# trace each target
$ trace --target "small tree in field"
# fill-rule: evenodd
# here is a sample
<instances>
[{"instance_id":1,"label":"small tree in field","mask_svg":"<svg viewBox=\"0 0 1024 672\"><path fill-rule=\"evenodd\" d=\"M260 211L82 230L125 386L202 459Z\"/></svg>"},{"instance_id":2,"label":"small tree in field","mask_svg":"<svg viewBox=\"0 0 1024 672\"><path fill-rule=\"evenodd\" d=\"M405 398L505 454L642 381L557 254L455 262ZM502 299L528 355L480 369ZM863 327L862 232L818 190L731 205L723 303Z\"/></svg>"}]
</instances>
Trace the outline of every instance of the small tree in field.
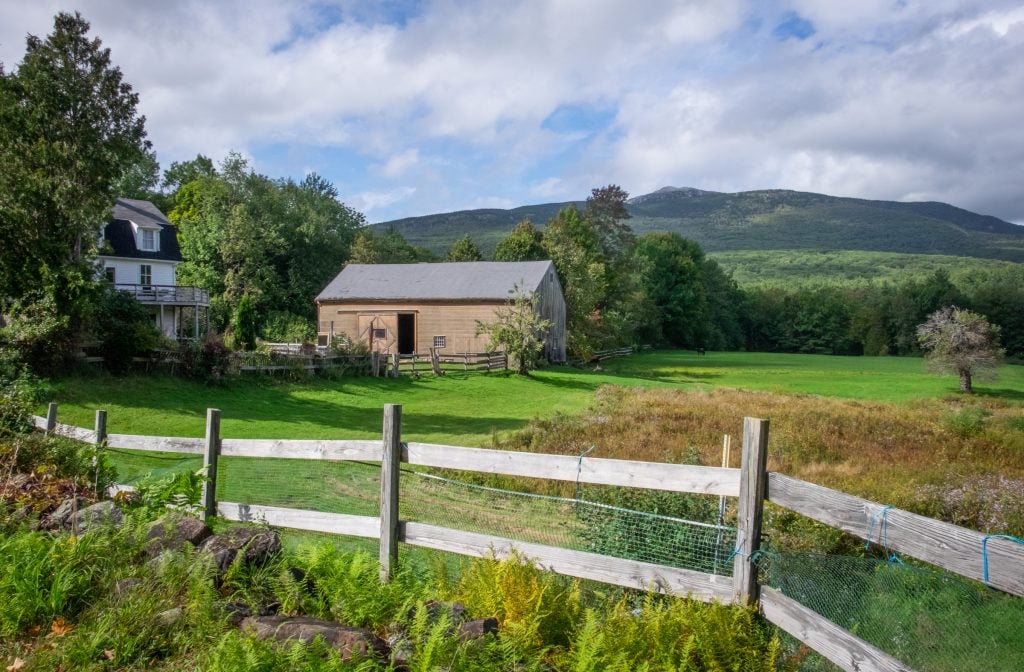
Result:
<instances>
[{"instance_id":1,"label":"small tree in field","mask_svg":"<svg viewBox=\"0 0 1024 672\"><path fill-rule=\"evenodd\" d=\"M930 368L939 372L952 372L959 375L961 392L972 393L972 377L993 373L1004 353L999 346L1000 330L998 326L990 324L985 317L972 311L950 306L932 313L925 322L917 327L918 339Z\"/></svg>"},{"instance_id":2,"label":"small tree in field","mask_svg":"<svg viewBox=\"0 0 1024 672\"><path fill-rule=\"evenodd\" d=\"M496 321L489 323L477 322L476 335L488 334L491 349L502 349L511 360L515 362L517 374L528 375L529 371L538 368L543 358L544 337L553 324L549 321L541 318L538 309L539 300L536 292L524 293L517 285L504 306L496 311Z\"/></svg>"}]
</instances>

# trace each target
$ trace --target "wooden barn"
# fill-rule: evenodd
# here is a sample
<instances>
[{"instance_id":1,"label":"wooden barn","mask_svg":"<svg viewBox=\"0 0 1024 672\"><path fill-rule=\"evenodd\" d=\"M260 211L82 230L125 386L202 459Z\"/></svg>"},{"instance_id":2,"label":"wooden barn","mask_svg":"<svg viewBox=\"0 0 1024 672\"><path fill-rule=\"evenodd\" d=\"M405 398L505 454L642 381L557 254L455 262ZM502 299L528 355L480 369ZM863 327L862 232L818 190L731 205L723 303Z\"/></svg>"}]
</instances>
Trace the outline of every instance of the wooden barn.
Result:
<instances>
[{"instance_id":1,"label":"wooden barn","mask_svg":"<svg viewBox=\"0 0 1024 672\"><path fill-rule=\"evenodd\" d=\"M487 335L476 336L477 321L486 323L494 320L496 310L507 303L515 288L538 293L540 315L553 324L545 340L545 358L557 364L566 360L566 312L563 292L553 263L549 261L525 262L466 262L399 264L348 264L317 297L319 345L327 345L342 333L352 340L366 342L373 351L402 354L427 353L434 347L441 354L484 352L488 349Z\"/></svg>"}]
</instances>

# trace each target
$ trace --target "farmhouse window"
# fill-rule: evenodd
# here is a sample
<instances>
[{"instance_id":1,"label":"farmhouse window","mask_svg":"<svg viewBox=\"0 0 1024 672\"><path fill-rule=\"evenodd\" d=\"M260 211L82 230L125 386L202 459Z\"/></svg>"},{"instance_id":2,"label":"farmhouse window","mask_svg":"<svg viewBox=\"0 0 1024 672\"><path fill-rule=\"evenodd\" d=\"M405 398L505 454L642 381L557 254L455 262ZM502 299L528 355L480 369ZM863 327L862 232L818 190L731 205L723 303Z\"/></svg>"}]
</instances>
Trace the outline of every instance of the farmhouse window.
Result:
<instances>
[{"instance_id":1,"label":"farmhouse window","mask_svg":"<svg viewBox=\"0 0 1024 672\"><path fill-rule=\"evenodd\" d=\"M375 340L382 340L386 338L386 329L380 328L374 328L372 332L372 338Z\"/></svg>"},{"instance_id":2,"label":"farmhouse window","mask_svg":"<svg viewBox=\"0 0 1024 672\"><path fill-rule=\"evenodd\" d=\"M115 267L106 267L104 270L106 280L112 284L116 284L116 271Z\"/></svg>"},{"instance_id":3,"label":"farmhouse window","mask_svg":"<svg viewBox=\"0 0 1024 672\"><path fill-rule=\"evenodd\" d=\"M157 249L156 244L156 231L149 229L141 229L141 250L154 251Z\"/></svg>"},{"instance_id":4,"label":"farmhouse window","mask_svg":"<svg viewBox=\"0 0 1024 672\"><path fill-rule=\"evenodd\" d=\"M443 335L439 336L433 336L433 348L446 348L446 336Z\"/></svg>"},{"instance_id":5,"label":"farmhouse window","mask_svg":"<svg viewBox=\"0 0 1024 672\"><path fill-rule=\"evenodd\" d=\"M141 264L140 267L140 285L152 285L152 266L147 264Z\"/></svg>"}]
</instances>

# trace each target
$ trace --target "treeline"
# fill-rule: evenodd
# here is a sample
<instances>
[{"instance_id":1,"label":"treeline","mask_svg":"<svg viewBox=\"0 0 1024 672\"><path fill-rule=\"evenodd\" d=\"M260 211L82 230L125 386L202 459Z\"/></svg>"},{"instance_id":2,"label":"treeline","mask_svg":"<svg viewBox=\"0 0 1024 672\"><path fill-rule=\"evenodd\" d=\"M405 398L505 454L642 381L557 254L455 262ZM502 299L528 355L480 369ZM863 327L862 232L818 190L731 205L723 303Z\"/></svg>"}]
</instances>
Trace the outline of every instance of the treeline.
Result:
<instances>
[{"instance_id":1,"label":"treeline","mask_svg":"<svg viewBox=\"0 0 1024 672\"><path fill-rule=\"evenodd\" d=\"M290 179L273 179L255 172L241 156L232 153L217 167L202 154L190 162L174 162L164 175L163 194L139 194L163 201L170 220L176 224L184 262L178 268L178 284L199 286L210 292L212 324L217 332L232 329L245 298L244 314L255 315L258 333L271 340L303 341L314 338L315 297L338 272L365 220L363 215L340 202L334 185L314 173L297 182Z\"/></svg>"},{"instance_id":2,"label":"treeline","mask_svg":"<svg viewBox=\"0 0 1024 672\"><path fill-rule=\"evenodd\" d=\"M919 355L917 327L939 308L955 305L981 313L1002 330L1002 344L1010 356L1024 357L1024 292L1016 270L999 267L955 284L943 269L925 278L866 285L782 288L740 288L730 275L704 253L698 244L673 233L652 233L636 237L628 225L624 191L614 185L594 190L582 211L570 205L540 228L528 220L521 221L495 248L494 261L553 260L566 294L570 352L583 358L595 350L627 344L654 344L674 347L848 355ZM412 247L394 229L379 235L367 230L359 233L353 248L352 261L375 263L440 260L421 248ZM469 236L462 237L449 248L444 260L470 261L484 258Z\"/></svg>"},{"instance_id":3,"label":"treeline","mask_svg":"<svg viewBox=\"0 0 1024 672\"><path fill-rule=\"evenodd\" d=\"M1024 357L1024 292L1013 269L999 269L983 273L958 284L953 283L946 271L938 270L925 279L910 279L902 282L853 287L827 287L790 290L779 288L745 290L745 347L750 350L851 355L910 355L920 353L915 330L930 314L942 307L954 305L980 313L1001 330L1001 342L1009 356Z\"/></svg>"}]
</instances>

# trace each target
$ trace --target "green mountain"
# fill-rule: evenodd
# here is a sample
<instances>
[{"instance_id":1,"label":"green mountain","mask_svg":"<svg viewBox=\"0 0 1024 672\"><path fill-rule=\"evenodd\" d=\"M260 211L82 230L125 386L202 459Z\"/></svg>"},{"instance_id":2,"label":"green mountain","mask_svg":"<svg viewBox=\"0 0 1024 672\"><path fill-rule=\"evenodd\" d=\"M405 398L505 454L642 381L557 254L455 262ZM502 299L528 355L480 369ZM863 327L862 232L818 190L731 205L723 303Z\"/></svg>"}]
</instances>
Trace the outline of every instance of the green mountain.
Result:
<instances>
[{"instance_id":1,"label":"green mountain","mask_svg":"<svg viewBox=\"0 0 1024 672\"><path fill-rule=\"evenodd\" d=\"M697 241L707 252L758 250L851 251L963 256L1024 263L1024 227L938 202L908 203L859 199L785 190L764 190L734 193L711 192L688 188L669 187L629 200L632 228L639 234L655 231L673 231ZM468 232L485 254L492 252L496 244L519 221L527 217L540 228L567 203L550 203L506 210L492 209L471 210L395 220L374 225L380 231L393 227L412 243L442 254L452 242Z\"/></svg>"}]
</instances>

